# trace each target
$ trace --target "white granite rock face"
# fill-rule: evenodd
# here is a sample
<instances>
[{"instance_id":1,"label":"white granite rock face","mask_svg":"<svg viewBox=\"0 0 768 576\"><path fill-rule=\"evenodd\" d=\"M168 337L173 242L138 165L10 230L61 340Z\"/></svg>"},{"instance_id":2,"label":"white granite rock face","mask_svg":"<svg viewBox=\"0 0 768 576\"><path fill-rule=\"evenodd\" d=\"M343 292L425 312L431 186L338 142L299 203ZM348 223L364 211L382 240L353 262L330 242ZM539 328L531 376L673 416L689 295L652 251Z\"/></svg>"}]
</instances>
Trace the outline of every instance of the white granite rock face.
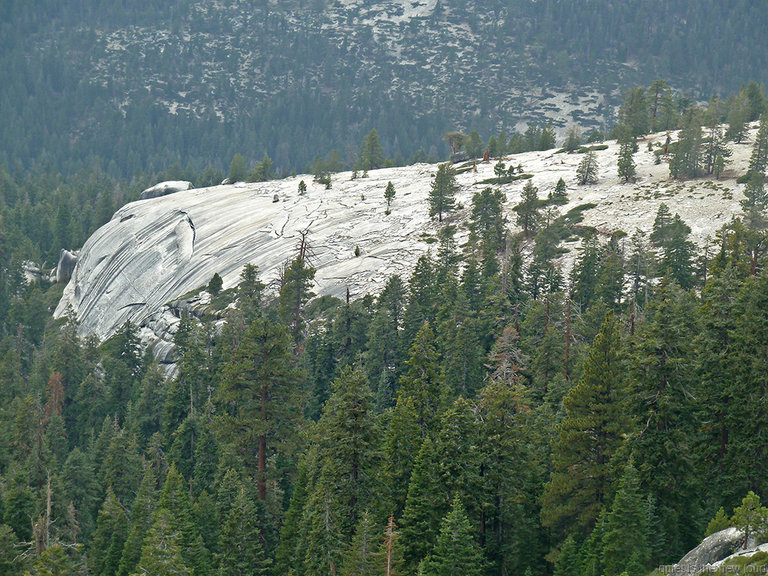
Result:
<instances>
[{"instance_id":1,"label":"white granite rock face","mask_svg":"<svg viewBox=\"0 0 768 576\"><path fill-rule=\"evenodd\" d=\"M55 314L60 317L70 305L80 319L82 334L94 334L103 341L128 319L142 327L145 340L155 342L155 351L169 357L168 343L180 313L167 304L206 285L216 271L222 276L225 289L236 284L245 263L258 265L262 281L274 287L281 265L295 256L301 231L308 231L312 264L317 269L315 292L343 297L348 285L353 298L378 291L393 273L407 277L419 256L430 248L427 238L435 239L438 223L428 218L428 194L437 165L418 164L408 167L369 171L369 177L351 180L351 172L334 174L331 191L305 175L266 183L224 185L203 189L191 189L126 205L86 242ZM638 183L620 183L616 171L617 143L609 142L608 150L598 151L599 183L591 186L575 186L576 169L583 155L533 152L505 158L506 165L522 165L525 172L532 174L541 199L547 196L561 176L568 185L569 204L561 208L562 213L580 204L593 203L597 206L585 212L585 223L606 236L619 228L631 235L637 227L649 231L661 201L692 227L692 239L700 245L741 210L738 201L744 196L734 177L745 172L752 145L734 145L733 166L720 182L703 179L686 182L670 182L667 164L654 165L654 156L642 141L636 156ZM457 202L465 207L449 218L460 224L468 218L472 195L487 186L480 181L494 176L492 161L458 176ZM524 180L501 186L507 197L508 220L513 227L515 219L514 206L519 203ZM383 193L390 180L397 192L388 216ZM577 243L570 243L561 264L567 270L572 263ZM302 178L309 187L305 195L298 195L298 183ZM658 133L645 139L661 143L667 135ZM466 228L459 227L459 245L467 238Z\"/></svg>"}]
</instances>

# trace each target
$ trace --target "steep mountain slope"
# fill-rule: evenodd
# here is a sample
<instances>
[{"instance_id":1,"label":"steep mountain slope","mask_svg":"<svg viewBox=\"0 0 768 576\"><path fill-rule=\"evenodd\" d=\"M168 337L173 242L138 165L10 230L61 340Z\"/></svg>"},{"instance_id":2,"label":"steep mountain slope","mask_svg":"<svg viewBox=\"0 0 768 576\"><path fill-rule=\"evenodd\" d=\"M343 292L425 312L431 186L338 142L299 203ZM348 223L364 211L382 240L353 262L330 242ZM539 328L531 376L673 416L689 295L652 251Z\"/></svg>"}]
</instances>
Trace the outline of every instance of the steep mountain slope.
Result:
<instances>
[{"instance_id":1,"label":"steep mountain slope","mask_svg":"<svg viewBox=\"0 0 768 576\"><path fill-rule=\"evenodd\" d=\"M71 306L80 321L81 332L106 339L127 319L143 327L147 340L170 342L178 320L179 306L168 304L184 296L196 295L216 272L223 277L225 289L236 284L243 266L251 262L259 267L262 279L274 288L282 265L295 256L301 235L306 233L311 249L311 264L317 268L316 293L343 296L348 287L353 298L377 291L393 273L407 276L420 255L426 253L435 240L439 224L428 217L428 196L436 165L418 164L407 167L371 171L367 178L351 179L351 172L334 174L330 191L305 176L257 184L238 184L177 192L167 196L135 202L124 207L86 242L72 278L55 313L60 316ZM561 176L568 184L569 203L561 208L562 213L587 203L595 205L584 212L584 223L606 237L616 231L649 230L659 206L663 201L692 227L692 240L703 246L718 228L740 213L741 187L734 178L746 170L751 147L748 143L733 145L733 164L720 181L702 179L684 182L669 180L667 163L655 164L645 141L659 143L665 135L649 135L636 154L638 181L633 184L620 184L616 168L618 145L612 141L597 153L599 180L596 185L577 186L575 174L583 155L536 151L505 158L506 164L521 165L545 198ZM467 221L473 194L488 186L481 181L494 177L493 163L485 163L458 175L460 210L449 218L460 225ZM514 206L520 202L523 180L500 186L505 193L508 220L514 228ZM388 216L383 191L390 180L397 191ZM572 242L560 264L569 270L578 243ZM303 178L309 185L305 195L298 194L298 182ZM459 241L466 240L467 230L460 226Z\"/></svg>"},{"instance_id":2,"label":"steep mountain slope","mask_svg":"<svg viewBox=\"0 0 768 576\"><path fill-rule=\"evenodd\" d=\"M364 134L377 127L387 154L406 159L420 149L439 158L447 152L441 136L450 129L478 130L486 139L491 132L551 120L558 126L575 121L584 127L610 124L622 89L662 77L694 99L730 92L749 81L765 82L768 59L765 40L766 12L747 0L729 3L695 0L677 2L549 1L374 0L248 1L178 0L174 2L55 2L48 0L39 3L7 2L0 6L0 67L9 74L0 87L0 115L9 120L0 127L0 163L49 161L68 173L97 160L114 175L163 168L175 162L223 167L237 151L256 161L267 151L281 170L302 171L316 156L337 148L344 162L349 162Z\"/></svg>"}]
</instances>

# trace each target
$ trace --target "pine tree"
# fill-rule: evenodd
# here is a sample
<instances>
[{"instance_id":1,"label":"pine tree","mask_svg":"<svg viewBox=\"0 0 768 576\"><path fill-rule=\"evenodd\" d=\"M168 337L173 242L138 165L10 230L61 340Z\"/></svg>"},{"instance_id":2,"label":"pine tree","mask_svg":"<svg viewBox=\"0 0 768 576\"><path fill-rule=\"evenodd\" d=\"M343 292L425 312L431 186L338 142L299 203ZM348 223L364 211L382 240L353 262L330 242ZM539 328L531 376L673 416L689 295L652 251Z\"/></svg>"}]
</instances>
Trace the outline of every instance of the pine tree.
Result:
<instances>
[{"instance_id":1,"label":"pine tree","mask_svg":"<svg viewBox=\"0 0 768 576\"><path fill-rule=\"evenodd\" d=\"M372 129L365 138L362 146L361 159L361 163L362 169L366 172L369 170L380 168L384 165L384 159L383 150L379 142L378 135L375 129Z\"/></svg>"},{"instance_id":2,"label":"pine tree","mask_svg":"<svg viewBox=\"0 0 768 576\"><path fill-rule=\"evenodd\" d=\"M429 211L429 216L433 217L437 214L439 222L442 222L443 214L448 213L454 210L454 199L457 186L455 178L455 171L449 163L438 165L438 170L430 190L429 199L430 206Z\"/></svg>"},{"instance_id":3,"label":"pine tree","mask_svg":"<svg viewBox=\"0 0 768 576\"><path fill-rule=\"evenodd\" d=\"M579 382L567 395L564 401L566 415L558 427L556 440L553 445L554 470L542 496L542 523L562 533L574 529L584 534L593 526L607 498L611 479L610 460L622 443L622 435L625 429L624 414L619 401L623 384L623 368L619 353L619 326L613 315L609 313L589 350Z\"/></svg>"},{"instance_id":4,"label":"pine tree","mask_svg":"<svg viewBox=\"0 0 768 576\"><path fill-rule=\"evenodd\" d=\"M734 510L733 521L733 525L744 533L743 542L743 548L747 549L749 543L751 538L758 540L764 538L768 531L768 508L761 506L760 497L751 490L742 501L742 505Z\"/></svg>"},{"instance_id":5,"label":"pine tree","mask_svg":"<svg viewBox=\"0 0 768 576\"><path fill-rule=\"evenodd\" d=\"M540 218L539 210L540 206L540 202L537 196L538 188L534 186L531 180L528 180L523 188L521 202L513 208L518 215L516 223L523 229L524 236L528 237L538 230Z\"/></svg>"},{"instance_id":6,"label":"pine tree","mask_svg":"<svg viewBox=\"0 0 768 576\"><path fill-rule=\"evenodd\" d=\"M598 181L597 174L598 165L595 152L590 150L585 154L576 171L577 181L580 185L593 184Z\"/></svg>"},{"instance_id":7,"label":"pine tree","mask_svg":"<svg viewBox=\"0 0 768 576\"><path fill-rule=\"evenodd\" d=\"M386 201L386 214L390 214L391 204L395 197L396 192L394 186L390 180L387 185L384 193L384 197Z\"/></svg>"},{"instance_id":8,"label":"pine tree","mask_svg":"<svg viewBox=\"0 0 768 576\"><path fill-rule=\"evenodd\" d=\"M550 192L548 200L551 204L559 205L568 204L568 199L566 185L565 181L561 177L556 184L555 188Z\"/></svg>"},{"instance_id":9,"label":"pine tree","mask_svg":"<svg viewBox=\"0 0 768 576\"><path fill-rule=\"evenodd\" d=\"M625 138L619 142L620 146L618 161L618 175L624 184L634 180L636 176L636 167L633 156L636 146L636 142L633 136L630 138Z\"/></svg>"},{"instance_id":10,"label":"pine tree","mask_svg":"<svg viewBox=\"0 0 768 576\"><path fill-rule=\"evenodd\" d=\"M443 518L436 544L431 554L425 562L424 576L479 576L484 574L484 562L481 551L474 540L474 531L465 513L460 499L458 495L454 500L450 510L447 515Z\"/></svg>"},{"instance_id":11,"label":"pine tree","mask_svg":"<svg viewBox=\"0 0 768 576\"><path fill-rule=\"evenodd\" d=\"M241 154L237 153L233 157L230 167L229 176L228 178L230 183L241 182L245 181L247 177L247 166L244 158Z\"/></svg>"}]
</instances>

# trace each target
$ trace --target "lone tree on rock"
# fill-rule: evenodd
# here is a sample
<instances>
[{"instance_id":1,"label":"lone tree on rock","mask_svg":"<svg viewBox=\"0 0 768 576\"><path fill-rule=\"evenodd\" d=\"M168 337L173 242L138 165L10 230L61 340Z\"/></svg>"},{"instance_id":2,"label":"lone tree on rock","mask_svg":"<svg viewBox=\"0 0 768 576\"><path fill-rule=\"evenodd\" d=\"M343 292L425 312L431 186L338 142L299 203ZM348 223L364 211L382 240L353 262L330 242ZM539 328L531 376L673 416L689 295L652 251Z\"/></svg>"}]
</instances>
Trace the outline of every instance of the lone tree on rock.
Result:
<instances>
[{"instance_id":1,"label":"lone tree on rock","mask_svg":"<svg viewBox=\"0 0 768 576\"><path fill-rule=\"evenodd\" d=\"M386 187L384 194L385 199L387 204L386 213L388 215L390 214L390 210L391 204L395 196L396 192L394 186L390 180Z\"/></svg>"},{"instance_id":2,"label":"lone tree on rock","mask_svg":"<svg viewBox=\"0 0 768 576\"><path fill-rule=\"evenodd\" d=\"M214 273L213 277L211 279L208 285L207 290L213 297L219 294L223 286L223 281L221 277L218 273Z\"/></svg>"},{"instance_id":3,"label":"lone tree on rock","mask_svg":"<svg viewBox=\"0 0 768 576\"><path fill-rule=\"evenodd\" d=\"M449 163L440 164L429 194L430 209L429 213L430 217L438 216L439 222L442 222L442 216L444 212L448 212L453 211L455 206L454 201L456 186L455 171Z\"/></svg>"},{"instance_id":4,"label":"lone tree on rock","mask_svg":"<svg viewBox=\"0 0 768 576\"><path fill-rule=\"evenodd\" d=\"M761 506L760 497L751 490L742 501L742 505L734 510L733 523L735 527L742 531L744 535L743 548L747 548L750 536L759 538L765 536L768 532L768 508Z\"/></svg>"},{"instance_id":5,"label":"lone tree on rock","mask_svg":"<svg viewBox=\"0 0 768 576\"><path fill-rule=\"evenodd\" d=\"M577 177L579 185L593 184L597 182L597 171L598 165L594 151L587 152L577 168Z\"/></svg>"},{"instance_id":6,"label":"lone tree on rock","mask_svg":"<svg viewBox=\"0 0 768 576\"><path fill-rule=\"evenodd\" d=\"M375 129L372 129L365 138L362 148L362 167L365 172L382 167L384 163L383 149L379 143L378 135Z\"/></svg>"},{"instance_id":7,"label":"lone tree on rock","mask_svg":"<svg viewBox=\"0 0 768 576\"><path fill-rule=\"evenodd\" d=\"M229 176L230 183L241 182L245 180L247 176L247 167L245 159L240 153L235 153L231 162Z\"/></svg>"}]
</instances>

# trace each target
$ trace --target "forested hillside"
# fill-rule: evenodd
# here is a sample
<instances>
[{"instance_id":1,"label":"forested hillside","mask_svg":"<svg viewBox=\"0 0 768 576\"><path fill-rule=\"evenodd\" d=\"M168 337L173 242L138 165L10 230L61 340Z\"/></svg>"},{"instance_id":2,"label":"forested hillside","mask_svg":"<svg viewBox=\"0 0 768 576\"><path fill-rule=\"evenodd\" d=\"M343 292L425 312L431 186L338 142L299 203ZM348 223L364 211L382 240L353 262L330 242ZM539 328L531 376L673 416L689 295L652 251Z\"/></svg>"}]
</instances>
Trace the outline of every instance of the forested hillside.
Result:
<instances>
[{"instance_id":1,"label":"forested hillside","mask_svg":"<svg viewBox=\"0 0 768 576\"><path fill-rule=\"evenodd\" d=\"M0 163L15 174L35 167L70 174L97 165L111 177L129 178L139 173L163 171L176 164L224 169L238 151L253 163L268 153L280 174L300 171L335 148L342 164L353 166L360 141L372 128L378 129L385 152L397 164L415 158L446 158L447 148L440 140L447 130L478 131L484 139L501 130L524 129L528 123L611 128L624 89L664 77L691 101L733 92L749 81L766 81L765 11L759 3L743 0L725 4L711 0L617 2L613 1L499 1L424 0L385 2L343 0L214 2L207 0L146 1L135 3L78 0L30 2L8 0L0 5L0 68L5 72L0 90Z\"/></svg>"},{"instance_id":2,"label":"forested hillside","mask_svg":"<svg viewBox=\"0 0 768 576\"><path fill-rule=\"evenodd\" d=\"M725 223L706 246L698 247L673 204L660 203L652 227L607 235L583 222L586 205L560 212L568 201L565 183L540 192L511 156L494 162L496 177L470 198L465 243L453 219L456 171L473 165L439 165L425 208L439 227L432 251L419 259L410 277L392 276L381 291L352 301L313 296L312 251L303 242L286 261L276 295L267 292L258 269L246 265L238 287L222 291L221 277L208 282L211 305L197 316L183 315L175 338L178 373L168 378L128 323L104 344L78 334L76 318L50 319L62 286L22 280L19 243L31 250L52 250L17 213L50 203L32 202L34 187L6 176L3 241L2 277L0 371L0 574L292 574L300 576L393 574L595 574L640 576L680 558L708 532L730 524L730 515L750 490L766 495L765 360L768 356L768 273L766 269L768 122L765 98L755 84L723 102L680 109L671 91L659 84L655 90L631 90L619 112L617 176L628 185L637 179L635 160L641 146L669 170L670 184L705 182L719 192L719 177L736 178L730 163L734 146L750 147L748 170L738 176L742 215ZM578 158L577 186L590 187L598 176L595 153L604 143L583 144L573 132L558 153ZM500 186L517 178L525 183L521 200L508 218ZM92 183L93 197L116 200L130 194L105 178ZM564 275L560 259L565 243L578 246L573 269ZM669 142L638 139L658 128L681 129ZM72 234L74 218L61 216L61 233ZM63 197L67 182L51 177Z\"/></svg>"}]
</instances>

